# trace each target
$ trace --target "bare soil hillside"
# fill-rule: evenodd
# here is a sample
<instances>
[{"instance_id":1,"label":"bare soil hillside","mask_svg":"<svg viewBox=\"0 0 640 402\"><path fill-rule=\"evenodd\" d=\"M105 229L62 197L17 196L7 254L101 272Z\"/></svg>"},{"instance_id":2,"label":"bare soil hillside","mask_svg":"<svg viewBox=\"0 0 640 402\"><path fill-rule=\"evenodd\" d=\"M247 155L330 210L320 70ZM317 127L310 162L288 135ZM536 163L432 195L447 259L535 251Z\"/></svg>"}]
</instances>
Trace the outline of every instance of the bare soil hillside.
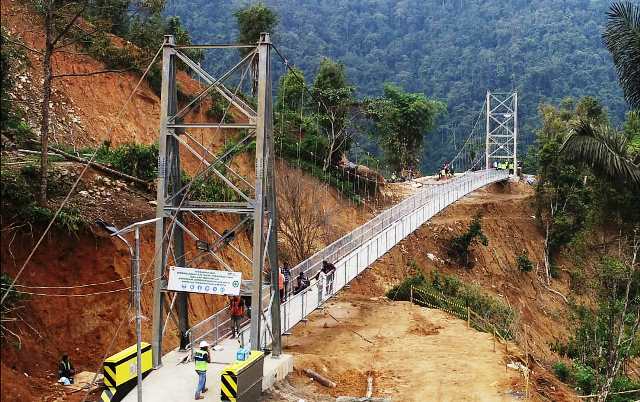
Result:
<instances>
[{"instance_id":1,"label":"bare soil hillside","mask_svg":"<svg viewBox=\"0 0 640 402\"><path fill-rule=\"evenodd\" d=\"M392 302L384 297L385 292L408 275L415 274L415 266L427 272L437 269L441 272L457 274L466 283L475 283L513 307L519 315L515 343L508 348L524 357L524 328L526 324L527 348L530 354L531 391L535 400L558 401L577 401L574 393L554 377L548 368L560 358L552 352L550 345L567 335L567 307L561 297L547 290L537 278L538 272L521 273L517 268L516 257L525 250L535 265L541 260L543 240L534 220L531 205L532 189L523 184L493 184L458 201L397 245L358 278L322 311L314 312L307 324L299 324L285 342L286 350L295 356L295 374L275 392L271 400L290 400L295 396L313 401L336 395L364 396L367 373L374 373L376 395L393 397L393 400L469 400L496 401L520 398L524 388L521 376L504 370L510 358L500 350L494 352L490 335L466 328L465 323L442 312L409 305L405 302ZM483 229L489 240L489 246L474 246L475 266L469 270L457 266L446 257L448 240L465 230L474 214L479 211L483 213ZM311 382L301 371L308 367L327 375L339 384L334 391ZM569 277L564 274L552 284L554 289L566 294L569 290Z\"/></svg>"}]
</instances>

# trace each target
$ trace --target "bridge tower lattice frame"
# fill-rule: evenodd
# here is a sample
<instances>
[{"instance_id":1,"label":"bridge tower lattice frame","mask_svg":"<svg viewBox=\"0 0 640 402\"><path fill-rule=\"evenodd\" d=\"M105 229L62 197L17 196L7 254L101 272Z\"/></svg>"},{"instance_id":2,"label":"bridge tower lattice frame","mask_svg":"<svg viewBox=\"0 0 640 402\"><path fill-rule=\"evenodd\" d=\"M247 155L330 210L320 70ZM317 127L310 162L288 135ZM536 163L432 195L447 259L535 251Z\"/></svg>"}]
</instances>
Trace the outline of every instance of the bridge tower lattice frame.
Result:
<instances>
[{"instance_id":1,"label":"bridge tower lattice frame","mask_svg":"<svg viewBox=\"0 0 640 402\"><path fill-rule=\"evenodd\" d=\"M493 167L493 163L505 160L511 160L515 169L517 169L518 114L518 96L517 92L505 93L493 93L487 90L486 97L486 109L485 156L485 168L489 169Z\"/></svg>"},{"instance_id":2,"label":"bridge tower lattice frame","mask_svg":"<svg viewBox=\"0 0 640 402\"><path fill-rule=\"evenodd\" d=\"M222 248L229 248L252 268L250 337L251 349L258 351L261 347L263 304L263 274L267 271L266 267L278 267L277 242L277 214L274 170L273 115L271 80L271 41L268 33L262 33L257 45L200 45L178 46L171 35L165 36L163 45L159 149L156 207L155 247L154 285L152 323L153 368L162 366L162 343L165 323L175 303L181 350L189 343L188 292L175 292L171 304L166 301L168 269L171 260L177 266L199 265L197 260L187 261L185 257L185 235L205 246L205 253L226 270L234 270L220 253ZM191 130L234 129L248 130L239 144L255 138L255 180L252 184L225 162L225 155L215 155L202 142L187 132ZM189 186L182 182L181 153L199 162L205 169L199 172L214 175L237 194L241 202L210 202L184 199ZM248 121L244 123L202 122L195 123L185 122L185 117L214 90ZM187 55L189 49L234 49L245 48L247 53L238 64L216 78ZM252 254L248 256L230 242L227 234L216 231L207 219L222 214L238 214L238 223L229 228L229 234L245 225L252 227ZM184 63L208 87L181 109L178 104L176 73L178 62ZM257 93L257 106L255 110L249 103L225 86L224 81L243 67L252 70L254 89ZM281 353L280 306L278 287L278 269L270 269L271 281L271 337L274 357ZM203 232L215 239L211 246L196 234ZM165 315L165 303L169 307Z\"/></svg>"}]
</instances>

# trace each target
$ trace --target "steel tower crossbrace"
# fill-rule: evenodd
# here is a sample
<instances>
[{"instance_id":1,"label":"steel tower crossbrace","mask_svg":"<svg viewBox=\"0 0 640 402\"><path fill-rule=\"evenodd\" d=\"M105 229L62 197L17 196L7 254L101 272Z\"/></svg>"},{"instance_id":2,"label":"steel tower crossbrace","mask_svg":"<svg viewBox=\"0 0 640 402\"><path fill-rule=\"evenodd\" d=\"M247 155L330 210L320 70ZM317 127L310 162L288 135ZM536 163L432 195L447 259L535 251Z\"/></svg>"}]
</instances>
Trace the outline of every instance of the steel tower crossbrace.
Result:
<instances>
[{"instance_id":1,"label":"steel tower crossbrace","mask_svg":"<svg viewBox=\"0 0 640 402\"><path fill-rule=\"evenodd\" d=\"M515 171L517 170L517 150L518 128L518 97L517 92L507 93L493 93L487 90L486 97L486 131L485 144L486 148L485 157L485 169L491 169L494 160L503 159L512 160Z\"/></svg>"},{"instance_id":2,"label":"steel tower crossbrace","mask_svg":"<svg viewBox=\"0 0 640 402\"><path fill-rule=\"evenodd\" d=\"M230 247L251 265L252 276L251 319L250 341L252 350L260 350L267 340L261 340L263 275L268 264L271 274L271 333L273 353L275 357L281 353L280 304L278 288L277 224L276 190L275 186L270 53L271 45L269 34L263 32L257 45L199 45L177 46L172 35L165 36L163 47L158 171L156 209L155 254L152 335L153 363L155 369L162 365L162 341L164 330L163 298L167 292L167 268L171 256L174 265L181 266L196 264L196 260L187 261L185 257L185 233L194 241L201 241L189 226L197 223L216 236L215 246ZM217 156L188 133L187 129L215 129L214 136L221 129L249 129L249 134L242 141L255 137L256 144L255 165L256 178L253 185L226 164L224 156ZM240 197L242 202L207 202L184 199L189 184L181 182L181 149L206 167L204 172L214 174ZM245 117L246 123L199 122L195 123L184 122L184 117L212 91L217 92ZM246 48L248 54L235 66L217 79L186 55L188 49L223 49ZM232 244L225 242L225 234L218 233L200 215L239 214L239 222L231 231L253 219L252 254L248 256ZM257 111L223 84L225 80L244 66L257 66ZM209 86L185 106L179 109L176 77L178 60L189 68ZM183 350L189 343L188 292L176 292L174 299L180 336L180 346ZM216 262L228 270L233 270L214 248L206 251ZM173 301L166 312L171 315Z\"/></svg>"}]
</instances>

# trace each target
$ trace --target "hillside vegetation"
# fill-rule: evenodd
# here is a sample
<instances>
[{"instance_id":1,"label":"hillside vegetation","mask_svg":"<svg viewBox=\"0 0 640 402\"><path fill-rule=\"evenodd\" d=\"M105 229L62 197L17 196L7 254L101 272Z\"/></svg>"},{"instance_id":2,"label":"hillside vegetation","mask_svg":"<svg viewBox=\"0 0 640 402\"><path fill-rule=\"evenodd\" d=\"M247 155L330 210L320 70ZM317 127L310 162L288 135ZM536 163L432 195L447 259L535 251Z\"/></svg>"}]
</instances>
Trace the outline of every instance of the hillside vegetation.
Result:
<instances>
[{"instance_id":1,"label":"hillside vegetation","mask_svg":"<svg viewBox=\"0 0 640 402\"><path fill-rule=\"evenodd\" d=\"M521 146L525 146L533 140L538 105L541 101L556 102L565 97L591 95L601 100L617 124L621 121L625 110L611 58L602 43L601 34L610 2L606 0L533 1L525 0L413 0L317 1L300 3L292 0L266 0L265 4L280 16L273 40L279 49L309 77L315 74L322 57L330 57L345 64L348 76L361 95L381 95L385 81L396 83L408 91L423 92L447 103L449 116L440 120L439 130L428 138L422 166L428 171L434 170L464 139L473 125L487 89L498 91L518 90L520 95ZM253 1L238 0L221 2L175 0L168 5L167 12L180 16L196 42L229 42L238 37L233 12ZM221 58L205 60L208 65L219 64Z\"/></svg>"}]
</instances>

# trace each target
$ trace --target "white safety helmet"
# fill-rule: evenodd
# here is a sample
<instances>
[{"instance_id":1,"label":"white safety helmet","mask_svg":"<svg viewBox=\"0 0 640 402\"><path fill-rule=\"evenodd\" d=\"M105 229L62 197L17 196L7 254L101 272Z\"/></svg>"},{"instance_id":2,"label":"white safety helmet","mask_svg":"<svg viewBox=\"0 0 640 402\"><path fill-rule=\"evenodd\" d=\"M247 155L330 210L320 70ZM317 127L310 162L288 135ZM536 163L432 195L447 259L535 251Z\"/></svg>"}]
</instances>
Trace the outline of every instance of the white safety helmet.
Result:
<instances>
[{"instance_id":1,"label":"white safety helmet","mask_svg":"<svg viewBox=\"0 0 640 402\"><path fill-rule=\"evenodd\" d=\"M201 341L199 346L201 347L199 348L205 348L210 346L207 341L203 340L204 341Z\"/></svg>"}]
</instances>

